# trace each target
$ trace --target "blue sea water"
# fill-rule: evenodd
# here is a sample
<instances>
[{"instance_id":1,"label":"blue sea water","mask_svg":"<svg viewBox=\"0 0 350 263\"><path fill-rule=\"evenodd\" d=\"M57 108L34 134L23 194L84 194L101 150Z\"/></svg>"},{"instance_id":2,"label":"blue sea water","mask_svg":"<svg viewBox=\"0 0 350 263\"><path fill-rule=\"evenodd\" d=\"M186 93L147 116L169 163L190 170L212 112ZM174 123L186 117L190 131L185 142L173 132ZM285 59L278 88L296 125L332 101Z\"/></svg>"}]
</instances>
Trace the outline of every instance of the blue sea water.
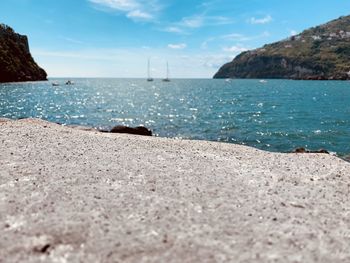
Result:
<instances>
[{"instance_id":1,"label":"blue sea water","mask_svg":"<svg viewBox=\"0 0 350 263\"><path fill-rule=\"evenodd\" d=\"M240 80L176 79L166 83L159 80L148 82L143 79L73 79L75 85L64 85L65 79L56 79L45 82L0 84L0 116L14 119L30 117L36 117L59 123L92 126L106 129L119 124L132 126L143 125L150 128L157 136L218 141L243 144L270 151L288 152L298 147L313 149L325 148L341 155L350 153L350 82L322 81L269 80L265 83L255 80ZM60 86L52 86L51 82L60 82Z\"/></svg>"}]
</instances>

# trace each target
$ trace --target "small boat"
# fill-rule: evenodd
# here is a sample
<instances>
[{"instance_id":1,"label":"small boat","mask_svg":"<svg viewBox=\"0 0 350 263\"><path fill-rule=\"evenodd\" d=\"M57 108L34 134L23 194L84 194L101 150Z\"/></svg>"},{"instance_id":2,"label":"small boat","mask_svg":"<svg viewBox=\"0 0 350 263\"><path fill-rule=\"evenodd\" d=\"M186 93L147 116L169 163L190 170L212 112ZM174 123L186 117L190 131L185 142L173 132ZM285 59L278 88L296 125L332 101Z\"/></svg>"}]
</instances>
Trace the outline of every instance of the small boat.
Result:
<instances>
[{"instance_id":1,"label":"small boat","mask_svg":"<svg viewBox=\"0 0 350 263\"><path fill-rule=\"evenodd\" d=\"M163 82L170 82L169 73L169 66L167 61L166 66L167 69L166 74L166 78L162 79Z\"/></svg>"},{"instance_id":2,"label":"small boat","mask_svg":"<svg viewBox=\"0 0 350 263\"><path fill-rule=\"evenodd\" d=\"M154 80L151 76L150 69L150 59L148 59L148 76L147 80L148 82L152 82Z\"/></svg>"},{"instance_id":3,"label":"small boat","mask_svg":"<svg viewBox=\"0 0 350 263\"><path fill-rule=\"evenodd\" d=\"M58 86L61 85L57 82L54 82L53 81L52 86Z\"/></svg>"},{"instance_id":4,"label":"small boat","mask_svg":"<svg viewBox=\"0 0 350 263\"><path fill-rule=\"evenodd\" d=\"M69 80L64 84L69 85L74 85L74 82L70 80Z\"/></svg>"},{"instance_id":5,"label":"small boat","mask_svg":"<svg viewBox=\"0 0 350 263\"><path fill-rule=\"evenodd\" d=\"M263 83L267 83L269 81L265 80L261 80L258 82Z\"/></svg>"}]
</instances>

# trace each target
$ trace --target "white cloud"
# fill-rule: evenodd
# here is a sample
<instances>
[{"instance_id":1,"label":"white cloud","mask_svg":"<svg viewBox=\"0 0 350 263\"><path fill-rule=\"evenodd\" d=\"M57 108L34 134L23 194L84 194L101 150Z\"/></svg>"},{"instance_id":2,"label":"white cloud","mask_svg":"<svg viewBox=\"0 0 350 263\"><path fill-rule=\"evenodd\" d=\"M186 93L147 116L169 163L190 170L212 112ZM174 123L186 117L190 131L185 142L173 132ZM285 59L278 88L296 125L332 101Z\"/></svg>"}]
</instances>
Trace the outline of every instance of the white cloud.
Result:
<instances>
[{"instance_id":1,"label":"white cloud","mask_svg":"<svg viewBox=\"0 0 350 263\"><path fill-rule=\"evenodd\" d=\"M186 34L189 32L188 31L208 26L216 26L220 25L231 24L235 22L230 18L221 16L209 16L201 14L197 14L192 16L186 17L184 17L179 21L172 23L167 27L161 30L166 32L177 33Z\"/></svg>"},{"instance_id":2,"label":"white cloud","mask_svg":"<svg viewBox=\"0 0 350 263\"><path fill-rule=\"evenodd\" d=\"M185 32L180 28L175 26L169 26L171 27L164 28L162 31L173 33L178 33L180 34Z\"/></svg>"},{"instance_id":3,"label":"white cloud","mask_svg":"<svg viewBox=\"0 0 350 263\"><path fill-rule=\"evenodd\" d=\"M208 41L203 41L200 46L201 49L207 49L208 47Z\"/></svg>"},{"instance_id":4,"label":"white cloud","mask_svg":"<svg viewBox=\"0 0 350 263\"><path fill-rule=\"evenodd\" d=\"M59 37L62 39L68 42L75 44L84 44L84 42L79 40L67 37Z\"/></svg>"},{"instance_id":5,"label":"white cloud","mask_svg":"<svg viewBox=\"0 0 350 263\"><path fill-rule=\"evenodd\" d=\"M49 50L33 49L32 53L38 63L43 66L48 73L50 78L55 77L110 77L133 78L147 78L147 60L151 57L153 78L163 78L166 73L165 61L169 61L170 71L171 78L211 78L216 72L220 66L233 59L234 55L229 53L225 54L220 53L200 52L181 50L181 55L177 52L169 52L168 48L160 49L144 49L140 48L120 49L82 49L73 51L57 50Z\"/></svg>"},{"instance_id":6,"label":"white cloud","mask_svg":"<svg viewBox=\"0 0 350 263\"><path fill-rule=\"evenodd\" d=\"M249 50L245 47L239 46L231 46L229 47L225 47L224 46L223 51L233 53L239 53Z\"/></svg>"},{"instance_id":7,"label":"white cloud","mask_svg":"<svg viewBox=\"0 0 350 263\"><path fill-rule=\"evenodd\" d=\"M217 71L221 66L230 61L236 56L232 55L228 55L230 56L219 54L206 54L208 55L203 55L200 59L197 55L197 58L200 62L202 66L212 70L215 71Z\"/></svg>"},{"instance_id":8,"label":"white cloud","mask_svg":"<svg viewBox=\"0 0 350 263\"><path fill-rule=\"evenodd\" d=\"M123 11L130 11L134 9L139 7L139 3L133 0L88 0L91 2L95 4L101 5L109 8L118 10Z\"/></svg>"},{"instance_id":9,"label":"white cloud","mask_svg":"<svg viewBox=\"0 0 350 263\"><path fill-rule=\"evenodd\" d=\"M292 36L298 35L298 32L295 30L291 30L290 33L291 37Z\"/></svg>"},{"instance_id":10,"label":"white cloud","mask_svg":"<svg viewBox=\"0 0 350 263\"><path fill-rule=\"evenodd\" d=\"M244 35L236 33L232 33L232 34L225 35L220 38L231 40L238 41L247 41L251 40L251 37L248 37Z\"/></svg>"},{"instance_id":11,"label":"white cloud","mask_svg":"<svg viewBox=\"0 0 350 263\"><path fill-rule=\"evenodd\" d=\"M259 38L262 37L270 37L271 36L270 32L266 31L264 31L260 36L259 34Z\"/></svg>"},{"instance_id":12,"label":"white cloud","mask_svg":"<svg viewBox=\"0 0 350 263\"><path fill-rule=\"evenodd\" d=\"M210 43L216 40L218 38L214 37L209 37L211 38L208 38L201 43L200 48L203 50L209 49L208 48L209 43Z\"/></svg>"},{"instance_id":13,"label":"white cloud","mask_svg":"<svg viewBox=\"0 0 350 263\"><path fill-rule=\"evenodd\" d=\"M188 17L184 17L178 24L183 27L192 28L199 28L205 26L212 26L228 24L232 24L233 20L229 18L221 16L215 16L197 15L193 15L195 16Z\"/></svg>"},{"instance_id":14,"label":"white cloud","mask_svg":"<svg viewBox=\"0 0 350 263\"><path fill-rule=\"evenodd\" d=\"M195 16L191 17L187 17L183 18L181 22L179 24L184 27L191 28L198 28L202 26L204 22L204 17L202 16Z\"/></svg>"},{"instance_id":15,"label":"white cloud","mask_svg":"<svg viewBox=\"0 0 350 263\"><path fill-rule=\"evenodd\" d=\"M187 47L188 46L184 43L179 43L181 44L168 44L168 48L173 49L183 49Z\"/></svg>"},{"instance_id":16,"label":"white cloud","mask_svg":"<svg viewBox=\"0 0 350 263\"><path fill-rule=\"evenodd\" d=\"M250 18L249 22L252 24L265 24L270 23L273 19L271 15L268 15L262 18L256 18L254 17Z\"/></svg>"},{"instance_id":17,"label":"white cloud","mask_svg":"<svg viewBox=\"0 0 350 263\"><path fill-rule=\"evenodd\" d=\"M153 19L153 15L149 14L150 13L143 12L139 10L135 10L130 12L127 14L127 17L132 19L139 20L137 19L144 20L149 20Z\"/></svg>"},{"instance_id":18,"label":"white cloud","mask_svg":"<svg viewBox=\"0 0 350 263\"><path fill-rule=\"evenodd\" d=\"M162 8L158 1L159 0L101 0L87 0L92 3L97 7L102 7L108 10L112 10L123 13L130 19L137 21L150 21L154 20L156 15Z\"/></svg>"},{"instance_id":19,"label":"white cloud","mask_svg":"<svg viewBox=\"0 0 350 263\"><path fill-rule=\"evenodd\" d=\"M255 40L257 39L269 37L271 35L268 31L264 31L264 32L258 35L252 36L247 36L242 34L234 33L226 35L221 36L220 38L229 40L234 41L238 41L242 42Z\"/></svg>"}]
</instances>

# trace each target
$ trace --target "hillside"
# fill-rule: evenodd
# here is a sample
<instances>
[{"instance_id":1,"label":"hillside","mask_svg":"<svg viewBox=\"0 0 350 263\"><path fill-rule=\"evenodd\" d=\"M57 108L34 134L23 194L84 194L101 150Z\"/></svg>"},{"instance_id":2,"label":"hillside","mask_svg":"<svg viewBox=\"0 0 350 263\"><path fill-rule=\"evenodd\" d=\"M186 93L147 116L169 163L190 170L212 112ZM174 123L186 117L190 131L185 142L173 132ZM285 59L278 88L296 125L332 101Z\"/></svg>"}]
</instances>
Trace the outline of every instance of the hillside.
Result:
<instances>
[{"instance_id":1,"label":"hillside","mask_svg":"<svg viewBox=\"0 0 350 263\"><path fill-rule=\"evenodd\" d=\"M19 34L15 33L13 29L3 24L0 24L0 82L12 82L29 81L46 80L47 76L46 72L36 64L30 53L28 41L27 37Z\"/></svg>"},{"instance_id":2,"label":"hillside","mask_svg":"<svg viewBox=\"0 0 350 263\"><path fill-rule=\"evenodd\" d=\"M309 29L299 34L278 42L264 46L255 50L244 52L237 56L233 61L222 66L219 71L215 74L214 78L271 78L294 79L345 80L350 78L350 16L346 16L332 21L326 24Z\"/></svg>"}]
</instances>

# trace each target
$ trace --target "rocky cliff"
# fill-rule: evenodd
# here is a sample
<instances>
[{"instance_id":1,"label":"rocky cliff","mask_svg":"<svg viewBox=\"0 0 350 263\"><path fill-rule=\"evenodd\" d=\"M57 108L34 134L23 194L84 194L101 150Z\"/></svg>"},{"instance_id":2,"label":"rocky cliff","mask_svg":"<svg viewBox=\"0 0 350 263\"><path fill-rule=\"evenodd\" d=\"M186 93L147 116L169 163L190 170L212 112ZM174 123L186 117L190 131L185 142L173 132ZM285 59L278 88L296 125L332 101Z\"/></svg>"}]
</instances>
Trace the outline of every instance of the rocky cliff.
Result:
<instances>
[{"instance_id":1,"label":"rocky cliff","mask_svg":"<svg viewBox=\"0 0 350 263\"><path fill-rule=\"evenodd\" d=\"M233 61L222 66L219 71L215 74L214 78L271 78L294 79L345 80L350 78L350 16L346 16L332 21L326 24L306 30L300 34L291 37L282 41L267 45L257 49L241 53Z\"/></svg>"},{"instance_id":2,"label":"rocky cliff","mask_svg":"<svg viewBox=\"0 0 350 263\"><path fill-rule=\"evenodd\" d=\"M0 82L8 82L31 81L46 80L47 76L46 72L36 64L30 53L28 41L27 37L19 34L15 33L13 29L3 24L0 24Z\"/></svg>"}]
</instances>

